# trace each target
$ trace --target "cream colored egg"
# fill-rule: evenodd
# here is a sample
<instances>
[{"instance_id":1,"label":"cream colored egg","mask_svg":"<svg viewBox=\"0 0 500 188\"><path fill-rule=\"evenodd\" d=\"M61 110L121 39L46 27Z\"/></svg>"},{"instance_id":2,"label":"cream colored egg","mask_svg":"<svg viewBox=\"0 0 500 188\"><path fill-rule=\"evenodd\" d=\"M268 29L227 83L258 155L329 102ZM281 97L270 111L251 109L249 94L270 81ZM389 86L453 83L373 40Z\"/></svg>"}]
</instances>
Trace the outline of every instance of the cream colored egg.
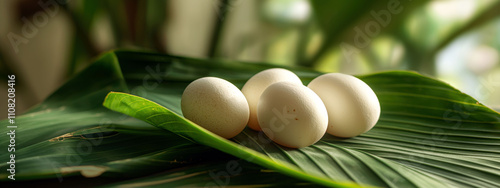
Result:
<instances>
[{"instance_id":1,"label":"cream colored egg","mask_svg":"<svg viewBox=\"0 0 500 188\"><path fill-rule=\"evenodd\" d=\"M325 107L319 96L315 94L312 90L303 85L289 82L278 82L268 87L262 94L258 104L257 114L259 123L264 133L273 141L281 145L293 148L299 148L308 146L314 144L325 134L328 123L328 115Z\"/></svg>"},{"instance_id":2,"label":"cream colored egg","mask_svg":"<svg viewBox=\"0 0 500 188\"><path fill-rule=\"evenodd\" d=\"M258 122L257 117L257 106L261 95L268 86L275 83L285 81L294 83L298 84L302 84L301 80L292 72L288 70L280 68L271 68L273 69L268 69L260 72L255 75L248 80L243 87L241 91L245 96L249 104L250 110L250 118L248 124L248 126L254 130L260 131L261 129Z\"/></svg>"},{"instance_id":3,"label":"cream colored egg","mask_svg":"<svg viewBox=\"0 0 500 188\"><path fill-rule=\"evenodd\" d=\"M196 80L189 84L184 91L181 101L181 107L184 117L212 132L224 138L231 138L237 135L245 128L249 118L249 107L245 97L238 88L231 83L223 79L212 77L205 77Z\"/></svg>"},{"instance_id":4,"label":"cream colored egg","mask_svg":"<svg viewBox=\"0 0 500 188\"><path fill-rule=\"evenodd\" d=\"M353 137L369 131L377 123L381 111L379 102L377 97L373 90L363 81L353 76L339 73L328 73L320 76L311 81L308 86L311 89L321 98L327 108L329 121L327 133L339 137Z\"/></svg>"}]
</instances>

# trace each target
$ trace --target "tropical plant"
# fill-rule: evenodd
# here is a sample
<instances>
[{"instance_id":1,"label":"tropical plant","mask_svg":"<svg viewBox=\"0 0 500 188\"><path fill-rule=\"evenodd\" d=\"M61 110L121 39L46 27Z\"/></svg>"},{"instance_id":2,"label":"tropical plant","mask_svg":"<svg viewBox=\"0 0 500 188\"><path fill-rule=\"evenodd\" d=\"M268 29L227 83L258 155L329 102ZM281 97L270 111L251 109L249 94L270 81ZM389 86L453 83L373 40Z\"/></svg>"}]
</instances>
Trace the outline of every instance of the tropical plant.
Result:
<instances>
[{"instance_id":1,"label":"tropical plant","mask_svg":"<svg viewBox=\"0 0 500 188\"><path fill-rule=\"evenodd\" d=\"M57 1L61 11L70 21L73 31L66 73L67 82L42 102L16 117L11 124L8 119L0 121L0 147L15 148L15 152L0 152L0 182L2 187L35 185L41 186L166 187L240 186L261 187L269 186L394 187L500 187L500 114L470 96L436 78L436 57L446 47L469 32L476 32L489 23L495 33L498 29L493 23L499 16L500 1L477 1L475 12L467 19L444 23L433 18L428 8L433 1L360 1L304 0L312 9L310 18L295 22L261 14L257 26L266 37L259 35L242 35L233 46L225 45L225 41L233 39L226 35L234 25L230 21L243 0L215 0L213 27L199 32L207 32L209 37L203 58L175 56L164 38L164 27L175 14L170 14L172 1L159 0L138 1L85 0L81 1ZM291 149L275 144L262 133L247 128L239 135L229 140L219 137L183 117L180 105L181 94L189 82L208 75L223 78L241 88L250 77L262 70L275 67L287 68L297 74L305 85L324 72L342 71L351 65L371 74L356 75L374 90L380 101L382 111L380 119L372 130L354 138L342 139L327 134L316 144L301 149ZM110 46L103 48L91 34L99 19L108 21L112 38ZM3 79L12 74L22 76L15 67L12 58L0 48L0 73ZM369 45L356 45L357 28L364 29L370 23L379 24L377 32L368 38ZM259 11L275 3L288 6L300 0L253 1ZM262 62L242 62L244 51L256 48L255 58ZM390 64L390 54L399 47L404 51L396 63ZM498 34L482 38L491 46L499 47ZM24 79L18 79L15 85L23 89L28 87ZM391 6L400 7L402 11L392 11ZM394 71L402 68L409 71ZM128 50L111 50L117 48Z\"/></svg>"},{"instance_id":2,"label":"tropical plant","mask_svg":"<svg viewBox=\"0 0 500 188\"><path fill-rule=\"evenodd\" d=\"M68 82L42 103L25 114L16 118L16 184L43 183L53 185L66 185L81 182L107 186L224 186L228 185L279 186L303 186L320 185L338 187L374 186L385 187L492 187L500 185L500 141L500 114L486 107L467 95L440 81L411 72L397 71L383 72L359 77L373 88L380 100L382 111L381 117L374 129L360 136L348 139L341 139L327 135L314 145L299 149L291 149L280 146L270 141L261 133L248 129L233 139L227 140L213 134L182 117L180 106L180 97L184 88L193 80L205 76L216 76L229 80L240 88L255 72L275 66L264 64L254 64L238 62L206 60L132 51L112 51L103 55L90 66ZM296 73L306 84L321 73L304 68L286 67ZM9 171L2 171L0 175L3 184L13 184L8 179ZM0 131L4 136L9 130L5 128L9 121L3 120ZM1 153L0 160L8 161L10 153ZM1 145L8 145L9 140L1 139ZM2 169L8 168L8 164L2 163Z\"/></svg>"}]
</instances>

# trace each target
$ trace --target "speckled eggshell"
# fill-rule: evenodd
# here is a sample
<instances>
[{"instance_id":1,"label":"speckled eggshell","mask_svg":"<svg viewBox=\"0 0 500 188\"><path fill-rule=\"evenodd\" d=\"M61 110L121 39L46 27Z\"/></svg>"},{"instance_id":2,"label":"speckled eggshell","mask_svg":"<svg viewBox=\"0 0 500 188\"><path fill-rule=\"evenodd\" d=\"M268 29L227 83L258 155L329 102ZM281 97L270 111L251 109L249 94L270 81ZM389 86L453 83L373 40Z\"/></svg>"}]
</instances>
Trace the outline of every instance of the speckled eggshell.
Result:
<instances>
[{"instance_id":1,"label":"speckled eggshell","mask_svg":"<svg viewBox=\"0 0 500 188\"><path fill-rule=\"evenodd\" d=\"M187 86L183 93L181 101L181 107L184 117L212 132L224 138L231 138L237 135L245 128L249 118L249 107L245 97L239 89L231 83L223 79L212 77L204 77L194 81Z\"/></svg>"},{"instance_id":2,"label":"speckled eggshell","mask_svg":"<svg viewBox=\"0 0 500 188\"><path fill-rule=\"evenodd\" d=\"M292 148L302 148L313 144L323 137L326 131L328 122L328 115L325 107L319 96L316 95L312 90L301 84L297 84L288 82L279 82L269 86L262 94L258 104L257 114L259 123L264 133L273 141L281 145Z\"/></svg>"},{"instance_id":3,"label":"speckled eggshell","mask_svg":"<svg viewBox=\"0 0 500 188\"><path fill-rule=\"evenodd\" d=\"M268 86L275 83L285 81L294 83L298 84L302 84L302 83L298 76L292 72L288 70L280 68L271 68L273 69L268 69L260 72L255 75L248 80L242 88L242 92L245 96L249 104L250 110L250 118L248 124L249 127L254 130L260 131L261 129L258 122L257 115L257 106L261 95Z\"/></svg>"},{"instance_id":4,"label":"speckled eggshell","mask_svg":"<svg viewBox=\"0 0 500 188\"><path fill-rule=\"evenodd\" d=\"M311 81L308 85L323 101L328 111L329 121L327 133L339 137L352 137L357 136L370 130L377 123L381 111L379 102L377 97L373 90L363 81L353 76L340 73L329 73L320 76Z\"/></svg>"}]
</instances>

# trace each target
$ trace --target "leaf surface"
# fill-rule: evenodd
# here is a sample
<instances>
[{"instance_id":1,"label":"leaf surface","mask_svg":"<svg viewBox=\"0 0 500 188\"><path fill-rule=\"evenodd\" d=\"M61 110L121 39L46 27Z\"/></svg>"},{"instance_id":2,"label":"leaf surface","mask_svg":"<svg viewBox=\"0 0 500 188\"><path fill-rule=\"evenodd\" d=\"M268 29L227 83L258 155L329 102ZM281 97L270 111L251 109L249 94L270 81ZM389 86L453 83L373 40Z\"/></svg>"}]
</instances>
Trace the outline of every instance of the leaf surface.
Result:
<instances>
[{"instance_id":1,"label":"leaf surface","mask_svg":"<svg viewBox=\"0 0 500 188\"><path fill-rule=\"evenodd\" d=\"M69 176L83 176L140 178L132 182L147 182L156 178L175 178L178 174L168 172L195 173L204 173L199 175L161 183L161 185L200 185L209 178L207 168L220 169L230 160L236 160L225 152L249 162L241 161L242 171L227 185L268 185L262 174L293 183L302 184L307 182L333 186L347 186L416 187L494 187L500 185L500 115L463 93L442 82L411 72L393 71L360 76L375 92L380 100L382 112L381 117L374 129L360 136L348 139L341 139L326 135L317 143L312 146L300 149L288 149L275 144L261 133L248 129L231 140L222 139L183 118L180 107L180 98L184 89L191 81L204 76L215 76L223 78L240 87L255 73L274 66L258 63L246 63L217 60L205 60L131 51L115 51L105 54L87 69L69 81L42 103L25 114L17 117L16 142L16 165L19 170L15 175L19 180L54 179L70 180ZM146 121L158 127L151 126L144 122L106 109L101 106L105 96L111 91L119 91L134 94L113 93L126 99L121 100L108 98L107 103L114 103L114 110L126 112L140 119L155 115ZM302 68L285 67L297 74L305 84L322 73ZM2 120L0 128L0 133L6 135L7 120ZM8 172L1 171L0 180L7 181ZM0 154L1 161L8 161L8 152ZM1 139L0 145L8 145L8 139ZM157 176L144 176L165 171ZM250 169L251 163L260 164ZM263 179L259 183L252 178ZM265 173L271 168L273 173ZM4 162L0 167L6 169Z\"/></svg>"}]
</instances>

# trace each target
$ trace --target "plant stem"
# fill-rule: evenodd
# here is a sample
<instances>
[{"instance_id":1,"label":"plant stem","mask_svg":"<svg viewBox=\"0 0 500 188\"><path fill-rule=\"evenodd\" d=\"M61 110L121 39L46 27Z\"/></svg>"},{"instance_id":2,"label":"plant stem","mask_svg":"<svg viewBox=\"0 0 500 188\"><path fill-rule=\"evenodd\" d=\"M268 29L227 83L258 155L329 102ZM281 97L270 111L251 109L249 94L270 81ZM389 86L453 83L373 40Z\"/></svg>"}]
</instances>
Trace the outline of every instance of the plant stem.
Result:
<instances>
[{"instance_id":1,"label":"plant stem","mask_svg":"<svg viewBox=\"0 0 500 188\"><path fill-rule=\"evenodd\" d=\"M230 0L220 0L220 1L217 12L217 16L216 16L213 30L209 45L207 56L213 58L211 57L215 57L215 55L219 46L221 35L222 29L224 25L229 6L230 6Z\"/></svg>"},{"instance_id":2,"label":"plant stem","mask_svg":"<svg viewBox=\"0 0 500 188\"><path fill-rule=\"evenodd\" d=\"M103 2L110 19L112 28L115 45L115 47L121 47L125 44L127 44L131 42L130 40L131 36L130 31L128 31L128 29L125 14L123 11L125 9L125 5L120 1L115 1L105 0Z\"/></svg>"},{"instance_id":3,"label":"plant stem","mask_svg":"<svg viewBox=\"0 0 500 188\"><path fill-rule=\"evenodd\" d=\"M144 46L154 49L159 52L163 52L163 53L167 52L165 44L165 40L162 36L162 27L165 23L167 19L167 12L169 12L167 5L167 0L156 0L154 1L146 1L144 10L144 14L145 18L145 42Z\"/></svg>"},{"instance_id":4,"label":"plant stem","mask_svg":"<svg viewBox=\"0 0 500 188\"><path fill-rule=\"evenodd\" d=\"M498 1L472 19L471 19L464 25L460 28L456 30L449 35L444 39L437 45L436 46L431 53L432 56L435 56L439 51L445 47L450 43L463 34L478 27L491 20L500 16L500 1Z\"/></svg>"},{"instance_id":5,"label":"plant stem","mask_svg":"<svg viewBox=\"0 0 500 188\"><path fill-rule=\"evenodd\" d=\"M308 43L311 37L311 32L313 23L312 20L307 20L307 21L304 25L300 25L298 29L299 34L297 44L295 50L295 64L298 65L304 65L305 63L305 57L307 49Z\"/></svg>"},{"instance_id":6,"label":"plant stem","mask_svg":"<svg viewBox=\"0 0 500 188\"><path fill-rule=\"evenodd\" d=\"M422 74L428 75L429 76L434 77L436 73L435 66L435 59L433 56L429 56L429 52L418 46L412 42L408 33L404 29L400 29L396 34L398 38L403 44L406 52L404 58L408 66L407 68L410 70L417 71Z\"/></svg>"},{"instance_id":7,"label":"plant stem","mask_svg":"<svg viewBox=\"0 0 500 188\"><path fill-rule=\"evenodd\" d=\"M75 12L71 10L65 5L60 5L64 11L68 16L75 31L74 33L74 37L72 41L72 50L70 60L66 74L67 77L71 77L75 73L78 66L77 65L78 61L77 60L79 53L78 51L81 51L80 54L83 52L90 57L93 57L98 55L100 51L94 43L90 38L89 33L89 29L91 21L87 20L79 19ZM76 46L81 45L83 46Z\"/></svg>"},{"instance_id":8,"label":"plant stem","mask_svg":"<svg viewBox=\"0 0 500 188\"><path fill-rule=\"evenodd\" d=\"M80 37L88 52L91 57L98 55L99 51L97 47L90 38L89 34L85 28L84 27L82 22L77 17L73 11L69 10L67 6L66 5L62 5L63 9L67 14L71 20L72 24L75 29L75 31L76 37Z\"/></svg>"},{"instance_id":9,"label":"plant stem","mask_svg":"<svg viewBox=\"0 0 500 188\"><path fill-rule=\"evenodd\" d=\"M124 1L125 13L124 15L125 17L126 28L129 32L129 38L133 45L142 46L144 46L145 40L145 35L144 31L146 26L145 14L143 14L145 11L146 1L130 0L126 1Z\"/></svg>"}]
</instances>

